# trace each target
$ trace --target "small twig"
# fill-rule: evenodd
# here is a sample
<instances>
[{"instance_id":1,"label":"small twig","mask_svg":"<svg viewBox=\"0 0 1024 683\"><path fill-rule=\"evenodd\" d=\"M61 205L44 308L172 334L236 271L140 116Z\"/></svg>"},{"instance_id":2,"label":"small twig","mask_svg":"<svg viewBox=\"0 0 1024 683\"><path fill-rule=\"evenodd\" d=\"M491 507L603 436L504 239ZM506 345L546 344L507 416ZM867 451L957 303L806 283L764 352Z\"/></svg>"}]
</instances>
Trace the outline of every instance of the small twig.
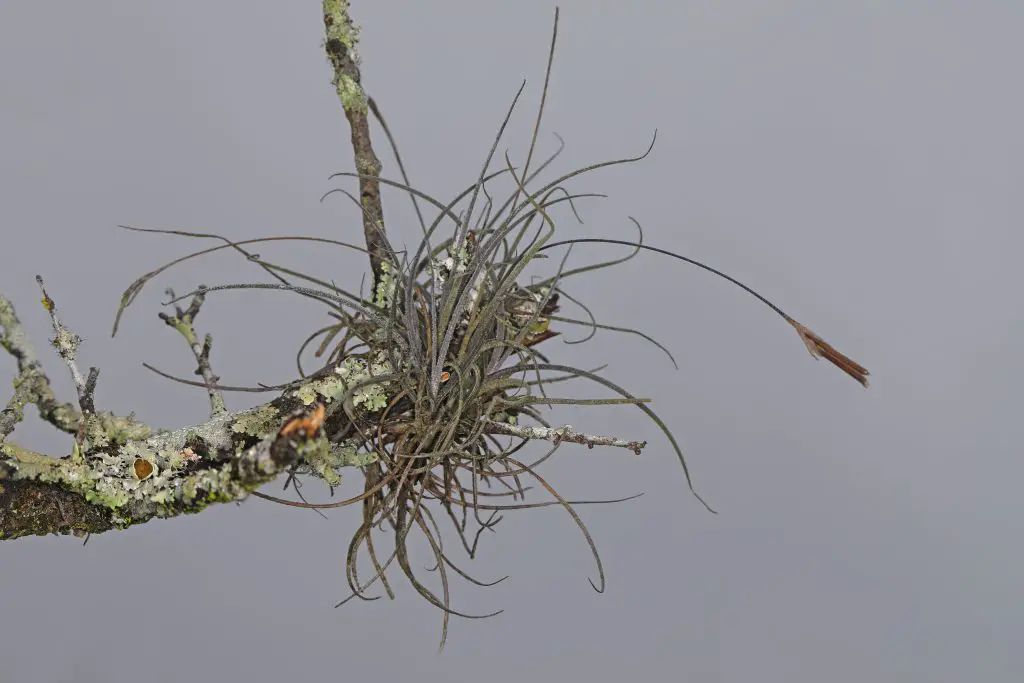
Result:
<instances>
[{"instance_id":1,"label":"small twig","mask_svg":"<svg viewBox=\"0 0 1024 683\"><path fill-rule=\"evenodd\" d=\"M16 358L20 381L15 382L15 392L5 408L0 413L0 443L13 432L16 425L24 419L24 406L34 401L30 393L31 384L23 379L29 376L39 376L41 366L34 347L29 340L15 312L13 305L5 298L0 295L0 345ZM42 383L49 390L49 382L44 375Z\"/></svg>"},{"instance_id":2,"label":"small twig","mask_svg":"<svg viewBox=\"0 0 1024 683\"><path fill-rule=\"evenodd\" d=\"M16 314L13 304L4 297L0 295L0 345L17 360L18 375L15 381L15 394L0 413L0 441L4 440L24 417L24 406L34 404L38 407L41 418L63 432L76 434L81 420L81 415L74 405L59 401L54 393L33 345L24 330Z\"/></svg>"},{"instance_id":3,"label":"small twig","mask_svg":"<svg viewBox=\"0 0 1024 683\"><path fill-rule=\"evenodd\" d=\"M0 345L16 358L19 374L24 374L39 369L41 365L34 346L29 339L17 316L13 305L6 297L0 296L0 329L2 333L0 337Z\"/></svg>"},{"instance_id":4,"label":"small twig","mask_svg":"<svg viewBox=\"0 0 1024 683\"><path fill-rule=\"evenodd\" d=\"M26 402L21 395L21 391L16 390L14 395L9 401L6 407L0 413L0 443L14 431L15 426L24 418L23 408Z\"/></svg>"},{"instance_id":5,"label":"small twig","mask_svg":"<svg viewBox=\"0 0 1024 683\"><path fill-rule=\"evenodd\" d=\"M80 407L84 416L95 414L94 392L99 369L90 367L88 379L83 375L77 365L76 357L78 348L82 339L66 327L57 316L55 303L45 290L44 282L41 276L37 275L36 280L43 295L43 304L50 315L55 337L50 341L68 367L75 385Z\"/></svg>"},{"instance_id":6,"label":"small twig","mask_svg":"<svg viewBox=\"0 0 1024 683\"><path fill-rule=\"evenodd\" d=\"M188 308L184 310L175 305L175 316L162 313L157 314L169 326L175 329L184 337L193 353L198 365L195 374L202 376L210 399L211 407L211 419L227 413L223 395L217 387L220 378L213 373L209 360L212 343L212 335L206 334L202 344L200 344L193 326L194 319L198 314L205 299L205 286L200 284L199 291L192 299ZM175 299L174 289L168 288L165 292L171 300Z\"/></svg>"},{"instance_id":7,"label":"small twig","mask_svg":"<svg viewBox=\"0 0 1024 683\"><path fill-rule=\"evenodd\" d=\"M549 428L541 427L532 427L517 425L486 419L482 421L486 425L488 433L508 435L526 439L550 441L554 443L569 442L584 445L591 449L595 446L606 446L626 448L639 455L642 449L647 446L647 441L628 441L615 437L590 435L575 431L570 425Z\"/></svg>"}]
</instances>

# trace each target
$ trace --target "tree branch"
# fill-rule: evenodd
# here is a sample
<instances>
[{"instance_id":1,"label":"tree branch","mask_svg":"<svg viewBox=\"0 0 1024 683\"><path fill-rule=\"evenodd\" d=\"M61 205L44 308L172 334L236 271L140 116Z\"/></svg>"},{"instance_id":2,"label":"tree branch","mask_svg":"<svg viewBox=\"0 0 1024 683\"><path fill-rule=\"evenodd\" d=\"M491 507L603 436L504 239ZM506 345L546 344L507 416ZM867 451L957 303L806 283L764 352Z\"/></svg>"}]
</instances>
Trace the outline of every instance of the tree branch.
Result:
<instances>
[{"instance_id":1,"label":"tree branch","mask_svg":"<svg viewBox=\"0 0 1024 683\"><path fill-rule=\"evenodd\" d=\"M212 335L206 334L203 343L199 343L193 324L195 318L198 314L205 299L205 287L200 284L200 292L195 295L187 310L175 305L175 315L160 313L159 317L170 327L178 331L190 346L197 363L196 374L201 376L204 380L211 404L211 419L227 413L223 396L216 386L220 378L213 373L209 360L212 344ZM165 292L172 301L175 297L173 289L169 288Z\"/></svg>"},{"instance_id":2,"label":"tree branch","mask_svg":"<svg viewBox=\"0 0 1024 683\"><path fill-rule=\"evenodd\" d=\"M18 375L14 381L15 393L0 415L0 442L13 431L17 423L24 419L24 406L34 404L38 407L41 418L61 431L74 434L77 430L80 420L80 414L72 404L59 401L54 394L34 347L25 333L12 304L4 296L0 296L0 343L17 361Z\"/></svg>"},{"instance_id":3,"label":"tree branch","mask_svg":"<svg viewBox=\"0 0 1024 683\"><path fill-rule=\"evenodd\" d=\"M379 183L374 177L380 176L382 165L373 148L369 129L367 96L362 86L357 46L359 29L349 17L349 0L323 0L323 14L326 33L324 47L334 72L333 84L351 128L351 140L354 153L356 171L362 176L359 180L364 235L376 284L382 274L382 264L389 259Z\"/></svg>"},{"instance_id":4,"label":"tree branch","mask_svg":"<svg viewBox=\"0 0 1024 683\"><path fill-rule=\"evenodd\" d=\"M10 301L0 295L0 343L19 361L14 396L0 415L0 540L28 535L97 533L127 527L154 519L199 512L212 503L238 501L288 469L299 467L336 485L340 480L339 469L371 463L376 457L359 453L360 439L342 440L332 445L326 435L348 433L352 423L345 411L336 409L327 417L323 403L336 405L351 385L364 380L369 370L349 360L342 378L337 366L329 367L264 405L231 414L224 412L205 423L172 431L155 430L130 416L124 417L107 412L82 413L57 400ZM41 416L65 431L79 434L71 453L59 458L46 456L7 440L30 402L39 405ZM43 304L52 312L52 300L46 297Z\"/></svg>"}]
</instances>

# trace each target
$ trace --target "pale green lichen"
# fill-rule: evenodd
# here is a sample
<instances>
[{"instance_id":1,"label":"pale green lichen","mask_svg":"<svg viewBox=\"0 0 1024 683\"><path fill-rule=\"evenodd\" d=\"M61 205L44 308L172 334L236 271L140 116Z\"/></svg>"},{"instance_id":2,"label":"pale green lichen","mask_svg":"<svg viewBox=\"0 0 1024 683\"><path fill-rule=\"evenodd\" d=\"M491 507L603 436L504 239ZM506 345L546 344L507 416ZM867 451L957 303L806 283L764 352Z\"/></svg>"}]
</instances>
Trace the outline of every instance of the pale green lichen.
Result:
<instances>
[{"instance_id":1,"label":"pale green lichen","mask_svg":"<svg viewBox=\"0 0 1024 683\"><path fill-rule=\"evenodd\" d=\"M362 357L348 357L334 370L347 384L354 384L369 378L389 374L391 370L391 366L384 354L379 354L375 360L369 364Z\"/></svg>"},{"instance_id":2,"label":"pale green lichen","mask_svg":"<svg viewBox=\"0 0 1024 683\"><path fill-rule=\"evenodd\" d=\"M358 442L354 441L350 441L333 447L336 456L341 463L338 467L363 467L376 462L379 458L375 450L363 451L358 450Z\"/></svg>"},{"instance_id":3,"label":"pale green lichen","mask_svg":"<svg viewBox=\"0 0 1024 683\"><path fill-rule=\"evenodd\" d=\"M198 456L193 454L191 458L187 457L183 451L172 451L167 459L168 464L171 468L178 469L183 467L191 460L199 460Z\"/></svg>"},{"instance_id":4,"label":"pale green lichen","mask_svg":"<svg viewBox=\"0 0 1024 683\"><path fill-rule=\"evenodd\" d=\"M345 380L348 386L354 386L369 379L390 374L392 369L384 354L379 354L376 360L367 365L366 361L360 358L348 358L336 369L336 373ZM388 399L386 383L377 382L363 386L355 391L352 402L356 406L363 406L370 412L382 409L387 405Z\"/></svg>"},{"instance_id":5,"label":"pale green lichen","mask_svg":"<svg viewBox=\"0 0 1024 683\"><path fill-rule=\"evenodd\" d=\"M55 482L62 481L74 472L73 479L83 480L87 478L87 468L81 463L55 459L9 442L0 443L0 454L17 463L17 467L14 478L20 478L36 480L46 482Z\"/></svg>"},{"instance_id":6,"label":"pale green lichen","mask_svg":"<svg viewBox=\"0 0 1024 683\"><path fill-rule=\"evenodd\" d=\"M322 397L325 402L329 403L344 395L346 388L345 382L334 376L328 375L302 386L295 391L295 395L300 398L304 405L308 406L318 400L318 397Z\"/></svg>"},{"instance_id":7,"label":"pale green lichen","mask_svg":"<svg viewBox=\"0 0 1024 683\"><path fill-rule=\"evenodd\" d=\"M228 466L217 469L208 469L189 476L182 482L181 489L183 499L187 504L192 504L198 501L203 503L226 502L244 497L248 493L234 478Z\"/></svg>"},{"instance_id":8,"label":"pale green lichen","mask_svg":"<svg viewBox=\"0 0 1024 683\"><path fill-rule=\"evenodd\" d=\"M331 445L323 438L310 442L309 450L302 453L311 473L325 480L327 484L336 488L342 481L341 469L348 467L363 467L377 461L378 457L375 451L359 452L357 441L347 441L341 444Z\"/></svg>"},{"instance_id":9,"label":"pale green lichen","mask_svg":"<svg viewBox=\"0 0 1024 683\"><path fill-rule=\"evenodd\" d=\"M368 108L367 97L362 87L351 77L346 74L338 73L335 80L336 93L345 111L353 111L365 114Z\"/></svg>"},{"instance_id":10,"label":"pale green lichen","mask_svg":"<svg viewBox=\"0 0 1024 683\"><path fill-rule=\"evenodd\" d=\"M355 159L356 171L361 174L366 175L376 175L380 172L379 163L376 159L360 156Z\"/></svg>"},{"instance_id":11,"label":"pale green lichen","mask_svg":"<svg viewBox=\"0 0 1024 683\"><path fill-rule=\"evenodd\" d=\"M98 487L94 489L89 489L85 491L85 497L87 501L95 505L103 505L115 511L128 503L131 499L130 495L123 491L120 491L115 487L108 486L103 488Z\"/></svg>"},{"instance_id":12,"label":"pale green lichen","mask_svg":"<svg viewBox=\"0 0 1024 683\"><path fill-rule=\"evenodd\" d=\"M153 449L144 442L129 442L113 453L103 453L90 459L88 478L92 483L85 494L89 500L104 503L113 509L118 509L131 502L151 500L162 492L174 490L178 481L183 475L184 458L175 449ZM138 461L148 462L152 467L151 472L140 479L136 466Z\"/></svg>"},{"instance_id":13,"label":"pale green lichen","mask_svg":"<svg viewBox=\"0 0 1024 683\"><path fill-rule=\"evenodd\" d=\"M392 271L392 267L389 261L383 260L380 265L380 273L375 291L374 304L381 308L389 308L393 300L396 289L396 281Z\"/></svg>"},{"instance_id":14,"label":"pale green lichen","mask_svg":"<svg viewBox=\"0 0 1024 683\"><path fill-rule=\"evenodd\" d=\"M83 450L89 450L93 448L103 448L113 445L120 445L132 440L146 439L151 435L153 430L150 426L136 421L134 414L130 414L126 417L117 416L110 413L100 413L88 416L85 423Z\"/></svg>"},{"instance_id":15,"label":"pale green lichen","mask_svg":"<svg viewBox=\"0 0 1024 683\"><path fill-rule=\"evenodd\" d=\"M78 346L81 344L82 338L65 328L61 327L57 332L51 343L65 360L70 361L75 360Z\"/></svg>"},{"instance_id":16,"label":"pale green lichen","mask_svg":"<svg viewBox=\"0 0 1024 683\"><path fill-rule=\"evenodd\" d=\"M356 47L358 41L359 29L349 18L349 4L347 0L324 0L323 7L328 52L335 74L334 83L337 94L346 112L353 111L365 114L367 110L367 97L362 87L346 70L344 60L350 60L353 65L358 65L359 59ZM334 40L344 46L343 50L330 49Z\"/></svg>"},{"instance_id":17,"label":"pale green lichen","mask_svg":"<svg viewBox=\"0 0 1024 683\"><path fill-rule=\"evenodd\" d=\"M354 61L356 58L355 50L360 30L352 21L349 15L349 0L324 0L323 5L327 39L337 39L343 44Z\"/></svg>"},{"instance_id":18,"label":"pale green lichen","mask_svg":"<svg viewBox=\"0 0 1024 683\"><path fill-rule=\"evenodd\" d=\"M466 271L471 260L471 254L467 245L463 244L456 252L454 256L454 260L456 272L462 273Z\"/></svg>"},{"instance_id":19,"label":"pale green lichen","mask_svg":"<svg viewBox=\"0 0 1024 683\"><path fill-rule=\"evenodd\" d=\"M373 361L368 363L364 357L349 357L336 367L334 373L307 383L292 392L307 406L319 400L329 403L342 399L348 392L350 387L356 386L374 377L386 376L392 372L391 365L382 353ZM341 481L340 469L344 467L364 466L376 460L376 454L360 454L353 443L333 446L321 437L300 448L300 453L312 474L323 479L331 486L338 486ZM375 383L360 387L355 391L352 399L354 406L360 406L371 412L385 408L389 399L385 383Z\"/></svg>"},{"instance_id":20,"label":"pale green lichen","mask_svg":"<svg viewBox=\"0 0 1024 683\"><path fill-rule=\"evenodd\" d=\"M325 480L328 485L335 487L341 483L342 477L337 470L343 466L343 460L335 455L331 448L330 444L326 438L321 437L312 440L300 447L299 453L309 467L312 474Z\"/></svg>"},{"instance_id":21,"label":"pale green lichen","mask_svg":"<svg viewBox=\"0 0 1024 683\"><path fill-rule=\"evenodd\" d=\"M258 437L262 437L275 431L280 427L279 420L279 411L276 407L265 405L255 409L248 411L237 418L231 427L232 432Z\"/></svg>"},{"instance_id":22,"label":"pale green lichen","mask_svg":"<svg viewBox=\"0 0 1024 683\"><path fill-rule=\"evenodd\" d=\"M353 404L357 406L363 405L368 411L373 412L380 410L386 407L389 399L383 384L371 384L357 391L353 398Z\"/></svg>"},{"instance_id":23,"label":"pale green lichen","mask_svg":"<svg viewBox=\"0 0 1024 683\"><path fill-rule=\"evenodd\" d=\"M335 368L335 374L326 376L305 384L294 390L294 394L307 406L322 397L327 404L341 398L346 394L349 388L374 377L389 375L392 371L390 364L383 355L379 355L376 360L368 364L363 357L349 357ZM388 398L385 384L377 383L361 387L354 393L353 404L357 406L365 406L370 412L386 407Z\"/></svg>"}]
</instances>

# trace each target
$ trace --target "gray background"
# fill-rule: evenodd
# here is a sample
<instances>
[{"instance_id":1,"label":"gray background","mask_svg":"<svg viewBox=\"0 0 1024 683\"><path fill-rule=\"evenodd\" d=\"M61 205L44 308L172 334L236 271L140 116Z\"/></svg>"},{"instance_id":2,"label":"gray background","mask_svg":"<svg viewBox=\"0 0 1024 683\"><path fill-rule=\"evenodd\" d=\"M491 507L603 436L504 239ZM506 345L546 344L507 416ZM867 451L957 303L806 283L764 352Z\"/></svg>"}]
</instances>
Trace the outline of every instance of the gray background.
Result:
<instances>
[{"instance_id":1,"label":"gray background","mask_svg":"<svg viewBox=\"0 0 1024 683\"><path fill-rule=\"evenodd\" d=\"M642 151L657 126L659 142L647 162L581 179L572 188L613 194L612 200L583 207L587 226L564 223L566 233L632 237L628 214L644 222L649 242L704 259L753 285L873 372L869 391L809 355L791 329L762 305L720 280L653 254L642 255L612 276L580 279L574 288L606 323L635 325L667 342L680 359L680 371L636 339L603 333L586 346L551 345L555 355L585 368L611 361L609 375L652 399L683 440L699 490L722 512L712 517L686 492L680 466L653 426L629 407L565 413L561 420L590 430L652 440L639 460L622 451L566 449L543 472L569 497L612 497L646 491L639 501L580 510L602 550L609 579L605 596L587 586L592 560L570 519L556 508L509 515L471 568L484 578L513 575L493 590L456 584L454 605L470 611L508 610L487 622L454 620L447 650L435 654L441 615L398 580L399 600L330 607L345 594L341 563L356 511L319 516L257 500L91 539L41 538L0 544L0 676L4 681L343 680L665 680L710 681L1017 680L1024 671L1020 533L1022 322L1019 274L1024 100L1019 93L1023 4L1003 1L946 2L594 2L563 0L561 39L542 144L550 152L557 131L569 142L559 169ZM172 270L140 296L115 340L108 336L119 295L136 276L203 243L120 231L115 225L219 231L236 239L285 233L360 240L359 217L346 200L317 203L331 173L352 168L347 126L329 83L318 1L18 2L0 3L0 284L43 350L50 329L32 276L41 272L66 321L85 338L82 363L102 366L98 405L168 427L204 420L205 394L151 375L140 362L189 376L192 358L182 342L156 318L164 288L262 279L256 269L227 253ZM530 86L506 145L521 159L541 84L553 2L356 2L353 15L363 26L364 82L385 109L416 184L443 198L472 181L520 78ZM327 317L289 295L230 293L210 297L199 327L215 334L214 367L227 383L288 381L297 343ZM366 266L357 254L298 245L259 251L355 288ZM417 233L404 198L391 194L385 206L394 240L411 243ZM26 445L61 453L69 444L35 419L15 434ZM71 387L59 360L49 353L49 374L67 397ZM622 252L597 246L573 251L576 264ZM258 397L234 395L228 405L240 409ZM387 174L396 168L378 136Z\"/></svg>"}]
</instances>

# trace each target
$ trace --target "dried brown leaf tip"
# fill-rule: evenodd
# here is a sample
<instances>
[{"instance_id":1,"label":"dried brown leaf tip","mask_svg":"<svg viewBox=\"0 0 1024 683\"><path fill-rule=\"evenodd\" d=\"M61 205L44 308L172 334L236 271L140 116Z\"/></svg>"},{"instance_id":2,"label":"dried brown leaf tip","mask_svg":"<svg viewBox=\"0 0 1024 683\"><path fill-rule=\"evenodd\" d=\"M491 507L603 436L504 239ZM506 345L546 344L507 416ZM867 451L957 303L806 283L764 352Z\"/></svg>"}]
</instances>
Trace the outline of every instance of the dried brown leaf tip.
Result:
<instances>
[{"instance_id":1,"label":"dried brown leaf tip","mask_svg":"<svg viewBox=\"0 0 1024 683\"><path fill-rule=\"evenodd\" d=\"M794 327L810 353L817 359L823 357L852 377L864 386L868 387L868 370L840 352L808 328L790 318L786 320Z\"/></svg>"},{"instance_id":2,"label":"dried brown leaf tip","mask_svg":"<svg viewBox=\"0 0 1024 683\"><path fill-rule=\"evenodd\" d=\"M318 403L310 413L303 410L297 411L284 425L279 432L278 436L283 437L292 435L296 435L305 438L311 438L320 428L324 422L326 410L324 404Z\"/></svg>"}]
</instances>

